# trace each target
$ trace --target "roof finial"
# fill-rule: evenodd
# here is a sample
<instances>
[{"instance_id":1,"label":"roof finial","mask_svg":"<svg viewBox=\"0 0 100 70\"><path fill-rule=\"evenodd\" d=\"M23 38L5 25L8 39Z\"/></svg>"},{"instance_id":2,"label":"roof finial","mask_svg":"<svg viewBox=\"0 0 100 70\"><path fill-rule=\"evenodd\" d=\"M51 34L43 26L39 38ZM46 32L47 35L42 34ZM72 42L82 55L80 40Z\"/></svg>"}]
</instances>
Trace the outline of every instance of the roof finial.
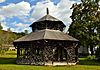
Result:
<instances>
[{"instance_id":1,"label":"roof finial","mask_svg":"<svg viewBox=\"0 0 100 70\"><path fill-rule=\"evenodd\" d=\"M47 16L49 13L49 9L47 7Z\"/></svg>"}]
</instances>

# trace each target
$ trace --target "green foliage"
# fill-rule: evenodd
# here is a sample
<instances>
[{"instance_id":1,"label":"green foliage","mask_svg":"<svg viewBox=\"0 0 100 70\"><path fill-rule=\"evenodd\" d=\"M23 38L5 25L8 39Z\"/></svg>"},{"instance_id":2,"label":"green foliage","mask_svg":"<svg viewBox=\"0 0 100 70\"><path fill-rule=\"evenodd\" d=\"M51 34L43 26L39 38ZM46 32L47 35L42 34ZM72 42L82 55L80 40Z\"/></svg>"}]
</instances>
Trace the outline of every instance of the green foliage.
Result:
<instances>
[{"instance_id":1,"label":"green foliage","mask_svg":"<svg viewBox=\"0 0 100 70\"><path fill-rule=\"evenodd\" d=\"M7 47L0 47L0 55L4 55L6 51L8 51L9 48Z\"/></svg>"},{"instance_id":2,"label":"green foliage","mask_svg":"<svg viewBox=\"0 0 100 70\"><path fill-rule=\"evenodd\" d=\"M100 47L98 47L95 54L97 58L100 57Z\"/></svg>"},{"instance_id":3,"label":"green foliage","mask_svg":"<svg viewBox=\"0 0 100 70\"><path fill-rule=\"evenodd\" d=\"M28 30L25 30L25 34L27 35L28 34Z\"/></svg>"},{"instance_id":4,"label":"green foliage","mask_svg":"<svg viewBox=\"0 0 100 70\"><path fill-rule=\"evenodd\" d=\"M79 39L79 40L81 44L81 45L85 47L85 46L88 47L90 46L91 53L93 54L93 47L97 45L98 45L98 44L100 41L100 30L99 32L100 28L99 30L100 26L100 11L99 4L99 0L81 0L81 3L79 4L73 4L72 8L70 8L74 10L73 11L71 16L72 22L69 28L69 30L68 30L70 35L78 39Z\"/></svg>"},{"instance_id":5,"label":"green foliage","mask_svg":"<svg viewBox=\"0 0 100 70\"><path fill-rule=\"evenodd\" d=\"M0 30L0 44L2 47L2 44L8 44L8 45L13 43L13 41L23 36L24 34L19 33L15 33L2 30Z\"/></svg>"},{"instance_id":6,"label":"green foliage","mask_svg":"<svg viewBox=\"0 0 100 70\"><path fill-rule=\"evenodd\" d=\"M6 54L4 53L8 50L9 46L7 45L12 45L14 40L15 40L23 36L24 35L26 34L22 33L14 33L10 31L8 31L0 30L0 55Z\"/></svg>"},{"instance_id":7,"label":"green foliage","mask_svg":"<svg viewBox=\"0 0 100 70\"><path fill-rule=\"evenodd\" d=\"M90 55L88 57L87 55L87 60L95 60L95 55L91 55L93 56Z\"/></svg>"},{"instance_id":8,"label":"green foliage","mask_svg":"<svg viewBox=\"0 0 100 70\"><path fill-rule=\"evenodd\" d=\"M4 29L3 28L1 25L1 22L0 24L0 30Z\"/></svg>"}]
</instances>

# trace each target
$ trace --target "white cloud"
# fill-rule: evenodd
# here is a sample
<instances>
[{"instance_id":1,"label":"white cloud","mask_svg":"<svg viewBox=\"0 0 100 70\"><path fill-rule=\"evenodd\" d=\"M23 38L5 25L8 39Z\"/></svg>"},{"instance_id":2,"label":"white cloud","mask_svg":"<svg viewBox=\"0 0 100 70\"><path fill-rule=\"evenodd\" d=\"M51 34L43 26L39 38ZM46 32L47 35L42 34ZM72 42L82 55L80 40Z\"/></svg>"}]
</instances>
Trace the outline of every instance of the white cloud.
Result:
<instances>
[{"instance_id":1,"label":"white cloud","mask_svg":"<svg viewBox=\"0 0 100 70\"><path fill-rule=\"evenodd\" d=\"M34 10L33 11L31 17L33 18L30 18L32 22L37 20L42 17L46 14L46 8L49 8L49 11L50 15L51 15L59 19L65 23L66 26L67 24L67 30L69 25L70 25L71 21L70 17L72 12L70 8L71 8L71 7L74 2L75 1L65 0L61 0L57 5L53 5L55 4L50 0L44 0L46 1L39 2L34 6L33 7ZM32 19L33 19L33 20L32 21Z\"/></svg>"},{"instance_id":2,"label":"white cloud","mask_svg":"<svg viewBox=\"0 0 100 70\"><path fill-rule=\"evenodd\" d=\"M28 30L29 32L31 32L31 28L29 27L29 24L24 24L24 23L17 23L17 22L12 23L13 26L15 27L9 27L9 26L8 27L6 22L1 22L1 24L3 28L3 30L6 30L7 32L8 28L10 28L10 29L12 32L24 32L25 30ZM16 27L16 28L15 28Z\"/></svg>"},{"instance_id":3,"label":"white cloud","mask_svg":"<svg viewBox=\"0 0 100 70\"><path fill-rule=\"evenodd\" d=\"M33 11L30 19L27 20L33 22L34 22L45 15L46 15L46 8L49 8L49 14L61 20L62 21L63 21L66 26L66 31L67 31L69 26L71 22L70 15L71 17L72 10L70 9L73 3L75 3L75 1L65 0L61 0L57 5L53 5L55 4L50 0L45 0L41 2L39 2L31 8L35 9Z\"/></svg>"},{"instance_id":4,"label":"white cloud","mask_svg":"<svg viewBox=\"0 0 100 70\"><path fill-rule=\"evenodd\" d=\"M0 15L0 22L6 19L5 18L3 15Z\"/></svg>"},{"instance_id":5,"label":"white cloud","mask_svg":"<svg viewBox=\"0 0 100 70\"><path fill-rule=\"evenodd\" d=\"M23 31L28 30L29 33L31 31L31 28L27 27L22 29L23 28L18 27L16 28L10 28L12 32L25 32Z\"/></svg>"},{"instance_id":6,"label":"white cloud","mask_svg":"<svg viewBox=\"0 0 100 70\"><path fill-rule=\"evenodd\" d=\"M22 1L22 2L16 4L12 3L6 6L2 6L0 9L0 15L2 15L6 17L10 17L17 16L17 17L24 16L28 15L31 9L30 4L27 2Z\"/></svg>"},{"instance_id":7,"label":"white cloud","mask_svg":"<svg viewBox=\"0 0 100 70\"><path fill-rule=\"evenodd\" d=\"M22 1L22 2L16 4L12 3L6 6L4 6L0 7L0 22L4 20L5 20L6 17L11 18L14 16L18 17L19 18L24 18L22 17L26 18L24 17L29 16L29 13L31 9L30 4L27 2ZM10 29L15 32L20 32L24 30L26 28L29 28L29 25L28 24L20 23L15 23L17 22L13 23L12 22L13 26L15 26L18 28L12 28L10 25L8 28L7 24L6 26L7 22L3 22L2 24L3 28L3 30L7 30L10 26L11 28ZM24 19L23 20L24 22ZM16 19L16 21L17 21L17 20ZM16 25L14 25L14 24L15 24ZM30 29L28 29L28 30L29 30Z\"/></svg>"},{"instance_id":8,"label":"white cloud","mask_svg":"<svg viewBox=\"0 0 100 70\"><path fill-rule=\"evenodd\" d=\"M22 28L29 27L29 24L20 23L16 23L18 24L15 24L15 26Z\"/></svg>"},{"instance_id":9,"label":"white cloud","mask_svg":"<svg viewBox=\"0 0 100 70\"><path fill-rule=\"evenodd\" d=\"M25 32L23 31L28 30L30 33L31 29L29 26L29 24L19 23L16 22L12 23L13 25L14 26L17 28L11 28L11 31L16 32Z\"/></svg>"},{"instance_id":10,"label":"white cloud","mask_svg":"<svg viewBox=\"0 0 100 70\"><path fill-rule=\"evenodd\" d=\"M0 3L5 2L5 0L0 0Z\"/></svg>"},{"instance_id":11,"label":"white cloud","mask_svg":"<svg viewBox=\"0 0 100 70\"><path fill-rule=\"evenodd\" d=\"M6 22L1 22L1 24L3 28L3 30L6 30L10 27L8 27Z\"/></svg>"},{"instance_id":12,"label":"white cloud","mask_svg":"<svg viewBox=\"0 0 100 70\"><path fill-rule=\"evenodd\" d=\"M31 17L29 21L32 21L33 22L44 16L46 13L46 8L49 8L49 14L59 19L64 22L64 23L66 26L65 30L66 29L65 31L67 31L69 27L69 26L71 23L71 18L70 17L72 13L72 10L70 9L72 6L72 4L77 3L78 3L78 1L64 0L60 0L60 1L57 5L53 5L55 4L50 0L45 0L41 2L39 2L34 6L33 7L34 10L33 11ZM79 3L80 3L80 2L79 1Z\"/></svg>"},{"instance_id":13,"label":"white cloud","mask_svg":"<svg viewBox=\"0 0 100 70\"><path fill-rule=\"evenodd\" d=\"M61 0L57 5L53 5L55 4L50 0L42 0L44 1L37 2L37 4L31 7L30 8L30 4L27 2L22 1L22 2L16 4L12 3L6 6L4 6L0 7L0 21L4 20L6 17L12 18L11 17L15 16L21 19L25 22L32 22L37 20L45 15L46 15L46 9L48 6L49 10L50 15L51 15L59 19L65 23L67 25L66 29L67 31L69 24L70 26L71 21L70 17L72 12L70 9L72 5L74 2L75 1L65 0ZM15 28L11 28L12 31L17 32L21 32L25 30L32 30L29 28L29 24L20 23L16 23L16 22L12 24L17 27ZM3 24L3 26L5 30L9 28L5 25L7 24ZM31 11L33 10L33 11L30 15L29 12ZM28 15L28 19L27 17Z\"/></svg>"}]
</instances>

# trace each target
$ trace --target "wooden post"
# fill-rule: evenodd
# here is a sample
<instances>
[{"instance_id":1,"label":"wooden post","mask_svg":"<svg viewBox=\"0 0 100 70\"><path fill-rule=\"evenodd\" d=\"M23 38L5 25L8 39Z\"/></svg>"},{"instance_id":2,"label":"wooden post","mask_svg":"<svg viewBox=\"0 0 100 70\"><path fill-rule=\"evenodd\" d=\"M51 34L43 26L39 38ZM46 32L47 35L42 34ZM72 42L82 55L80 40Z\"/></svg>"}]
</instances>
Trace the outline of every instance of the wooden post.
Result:
<instances>
[{"instance_id":1,"label":"wooden post","mask_svg":"<svg viewBox=\"0 0 100 70\"><path fill-rule=\"evenodd\" d=\"M20 54L20 49L21 48L17 47L17 58L19 58Z\"/></svg>"}]
</instances>

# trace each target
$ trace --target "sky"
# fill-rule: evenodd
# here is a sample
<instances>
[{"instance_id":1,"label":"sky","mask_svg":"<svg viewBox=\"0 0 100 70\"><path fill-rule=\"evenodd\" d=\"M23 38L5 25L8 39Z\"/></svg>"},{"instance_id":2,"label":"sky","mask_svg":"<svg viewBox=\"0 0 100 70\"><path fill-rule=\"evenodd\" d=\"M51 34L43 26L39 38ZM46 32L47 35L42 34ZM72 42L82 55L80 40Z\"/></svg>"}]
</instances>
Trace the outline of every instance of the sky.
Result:
<instances>
[{"instance_id":1,"label":"sky","mask_svg":"<svg viewBox=\"0 0 100 70\"><path fill-rule=\"evenodd\" d=\"M24 32L24 30L28 30L28 32L31 32L31 28L29 26L34 22L40 18L46 15L46 8L49 8L49 13L50 15L55 17L62 21L66 26L66 31L67 31L70 24L71 24L71 20L70 17L72 13L72 10L70 9L72 5L72 4L80 2L80 0L0 0L0 22L3 27L3 30L7 30L9 28L12 30L10 31L17 32Z\"/></svg>"}]
</instances>

